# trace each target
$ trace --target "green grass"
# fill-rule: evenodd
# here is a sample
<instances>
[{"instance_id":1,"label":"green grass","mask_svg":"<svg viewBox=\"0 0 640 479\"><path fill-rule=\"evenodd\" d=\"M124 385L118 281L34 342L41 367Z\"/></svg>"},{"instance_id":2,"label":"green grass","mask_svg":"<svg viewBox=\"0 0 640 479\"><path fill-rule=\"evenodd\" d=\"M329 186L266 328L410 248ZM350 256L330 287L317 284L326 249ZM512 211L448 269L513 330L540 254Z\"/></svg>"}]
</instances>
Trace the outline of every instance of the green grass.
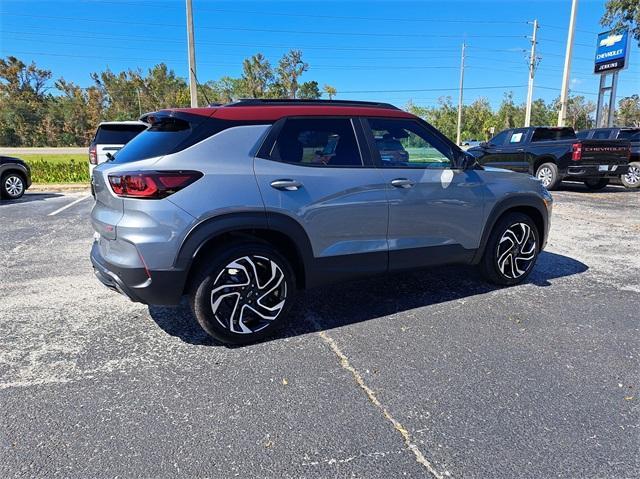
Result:
<instances>
[{"instance_id":1,"label":"green grass","mask_svg":"<svg viewBox=\"0 0 640 479\"><path fill-rule=\"evenodd\" d=\"M33 183L89 183L88 154L27 154L19 156L30 165L32 176Z\"/></svg>"}]
</instances>

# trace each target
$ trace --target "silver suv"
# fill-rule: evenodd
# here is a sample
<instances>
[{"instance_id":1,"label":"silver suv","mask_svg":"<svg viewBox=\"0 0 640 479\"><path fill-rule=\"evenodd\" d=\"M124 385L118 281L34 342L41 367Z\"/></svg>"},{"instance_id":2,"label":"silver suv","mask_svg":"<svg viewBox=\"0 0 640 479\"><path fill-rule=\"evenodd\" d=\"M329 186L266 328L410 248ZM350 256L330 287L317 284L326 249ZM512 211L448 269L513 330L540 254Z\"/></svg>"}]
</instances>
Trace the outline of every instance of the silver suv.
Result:
<instances>
[{"instance_id":1,"label":"silver suv","mask_svg":"<svg viewBox=\"0 0 640 479\"><path fill-rule=\"evenodd\" d=\"M91 218L97 235L90 254L96 275L105 285L141 303L167 305L177 304L187 294L197 321L210 335L226 343L240 344L259 340L283 325L296 290L382 273L453 263L477 264L491 282L510 286L526 279L547 239L552 200L545 188L534 178L494 168L483 168L424 120L387 104L339 101L245 100L209 108L165 110L145 115L142 120L152 125L118 152L113 160L95 167L92 182L95 200Z\"/></svg>"}]
</instances>

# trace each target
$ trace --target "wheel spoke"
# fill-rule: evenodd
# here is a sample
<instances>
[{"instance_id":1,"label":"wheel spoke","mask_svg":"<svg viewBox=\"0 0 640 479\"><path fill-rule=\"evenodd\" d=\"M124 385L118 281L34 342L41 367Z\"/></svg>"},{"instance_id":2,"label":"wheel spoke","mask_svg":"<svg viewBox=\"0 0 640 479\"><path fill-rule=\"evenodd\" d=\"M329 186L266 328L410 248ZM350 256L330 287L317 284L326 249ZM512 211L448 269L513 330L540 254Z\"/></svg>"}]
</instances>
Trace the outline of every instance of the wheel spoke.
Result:
<instances>
[{"instance_id":1,"label":"wheel spoke","mask_svg":"<svg viewBox=\"0 0 640 479\"><path fill-rule=\"evenodd\" d=\"M276 262L267 257L255 255L247 255L230 262L219 274L214 283L211 295L211 302L213 314L221 325L232 332L240 334L251 334L263 329L276 319L284 308L287 298L287 284L282 270ZM235 298L235 303L231 303L231 298Z\"/></svg>"},{"instance_id":2,"label":"wheel spoke","mask_svg":"<svg viewBox=\"0 0 640 479\"><path fill-rule=\"evenodd\" d=\"M526 273L533 263L536 257L536 243L534 233L532 227L525 223L515 223L505 230L498 244L496 255L496 261L499 269L504 276L511 279L517 279ZM504 245L509 245L506 249L502 249Z\"/></svg>"}]
</instances>

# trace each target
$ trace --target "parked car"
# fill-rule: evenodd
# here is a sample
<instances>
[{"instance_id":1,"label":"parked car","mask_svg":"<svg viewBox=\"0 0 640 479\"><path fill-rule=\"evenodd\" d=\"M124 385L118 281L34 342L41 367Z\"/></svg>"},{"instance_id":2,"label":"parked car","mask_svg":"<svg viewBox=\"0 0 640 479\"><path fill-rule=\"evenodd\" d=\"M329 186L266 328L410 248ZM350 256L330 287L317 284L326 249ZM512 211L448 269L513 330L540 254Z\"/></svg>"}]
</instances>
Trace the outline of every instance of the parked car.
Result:
<instances>
[{"instance_id":1,"label":"parked car","mask_svg":"<svg viewBox=\"0 0 640 479\"><path fill-rule=\"evenodd\" d=\"M0 156L0 199L19 199L31 185L31 172L27 163L18 158L4 156Z\"/></svg>"},{"instance_id":2,"label":"parked car","mask_svg":"<svg viewBox=\"0 0 640 479\"><path fill-rule=\"evenodd\" d=\"M108 160L110 155L114 155L118 151L127 143L147 128L147 124L140 121L113 121L111 122L101 122L98 127L89 148L89 170L91 175L95 166Z\"/></svg>"},{"instance_id":3,"label":"parked car","mask_svg":"<svg viewBox=\"0 0 640 479\"><path fill-rule=\"evenodd\" d=\"M564 180L583 182L590 190L598 190L606 187L610 179L627 174L630 151L630 144L628 140L596 140L578 139L573 129L565 127L528 127L507 129L499 133L489 141L467 151L478 159L479 163L483 165L499 167L536 176L548 190L553 190Z\"/></svg>"},{"instance_id":4,"label":"parked car","mask_svg":"<svg viewBox=\"0 0 640 479\"><path fill-rule=\"evenodd\" d=\"M488 280L501 285L513 285L525 280L547 240L552 199L539 180L496 168L484 168L424 120L386 104L342 101L246 100L218 107L164 110L143 117L152 125L121 149L113 161L96 166L92 179L95 202L91 215L96 237L90 256L97 277L107 286L136 301L149 304L177 304L186 293L197 321L209 334L224 342L239 344L259 340L283 325L296 290L377 274L453 263L478 264ZM383 158L388 149L375 139L382 138L400 143L407 154Z\"/></svg>"},{"instance_id":5,"label":"parked car","mask_svg":"<svg viewBox=\"0 0 640 479\"><path fill-rule=\"evenodd\" d=\"M629 167L627 174L620 176L620 180L623 185L628 188L640 188L640 128L598 128L587 130L582 130L577 133L577 137L583 139L621 139L630 141L631 150L630 154Z\"/></svg>"},{"instance_id":6,"label":"parked car","mask_svg":"<svg viewBox=\"0 0 640 479\"><path fill-rule=\"evenodd\" d=\"M475 139L471 139L469 140L463 140L461 144L461 146L474 147L479 146L482 142L479 140Z\"/></svg>"}]
</instances>

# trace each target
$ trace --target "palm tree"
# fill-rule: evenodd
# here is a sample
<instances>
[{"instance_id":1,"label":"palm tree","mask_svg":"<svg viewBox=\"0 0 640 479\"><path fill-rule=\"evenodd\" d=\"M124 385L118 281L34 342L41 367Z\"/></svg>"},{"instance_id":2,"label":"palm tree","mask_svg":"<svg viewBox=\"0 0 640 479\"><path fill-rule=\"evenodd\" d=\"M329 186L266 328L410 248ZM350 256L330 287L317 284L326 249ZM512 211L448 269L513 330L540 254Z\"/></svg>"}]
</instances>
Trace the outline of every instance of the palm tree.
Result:
<instances>
[{"instance_id":1,"label":"palm tree","mask_svg":"<svg viewBox=\"0 0 640 479\"><path fill-rule=\"evenodd\" d=\"M323 91L329 96L329 100L332 100L334 96L338 95L337 94L337 92L336 88L331 86L327 84L326 83L323 87Z\"/></svg>"}]
</instances>

